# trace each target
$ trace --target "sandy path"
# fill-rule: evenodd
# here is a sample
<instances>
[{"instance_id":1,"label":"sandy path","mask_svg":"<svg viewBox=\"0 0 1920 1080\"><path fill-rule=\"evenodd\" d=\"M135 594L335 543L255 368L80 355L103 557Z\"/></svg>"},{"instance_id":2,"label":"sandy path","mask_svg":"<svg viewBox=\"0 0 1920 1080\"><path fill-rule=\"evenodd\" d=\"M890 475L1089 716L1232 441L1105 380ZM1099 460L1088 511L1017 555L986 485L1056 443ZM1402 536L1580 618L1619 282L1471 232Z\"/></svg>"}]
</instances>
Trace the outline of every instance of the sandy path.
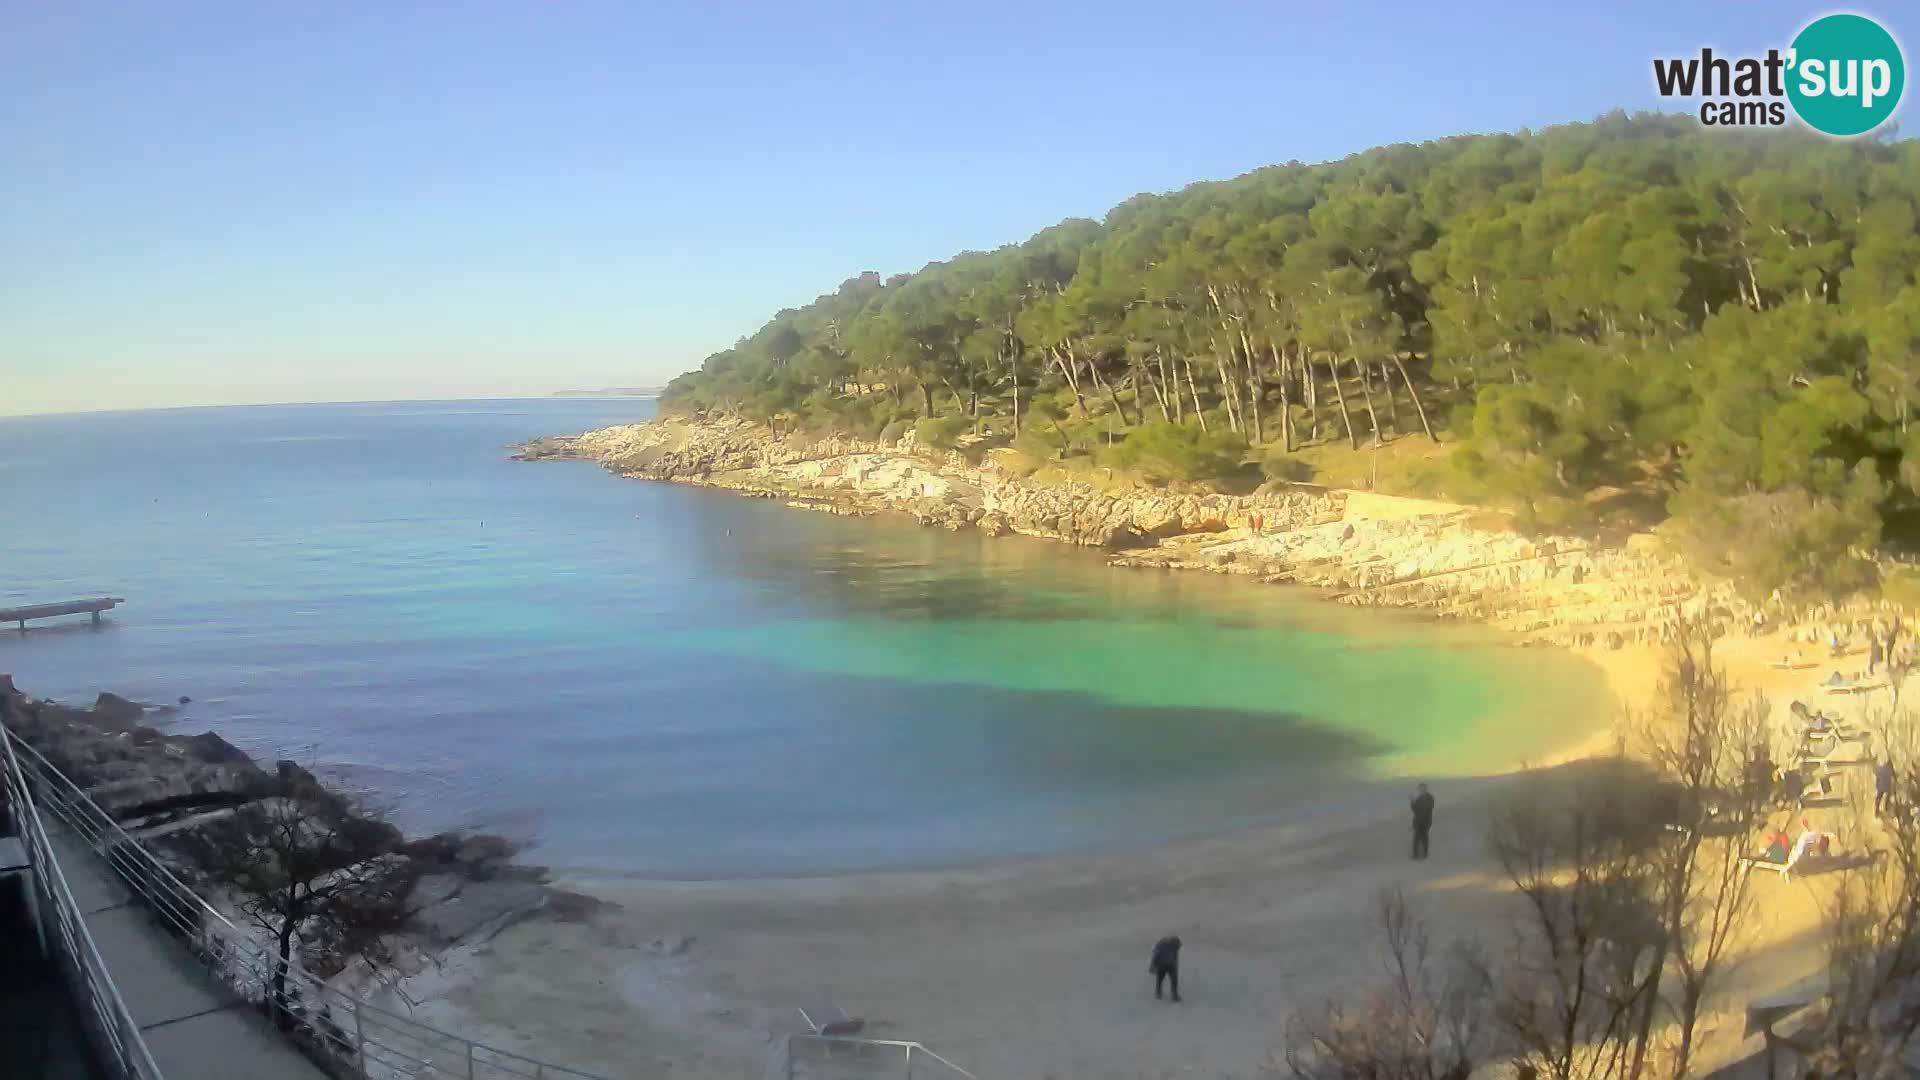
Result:
<instances>
[{"instance_id":1,"label":"sandy path","mask_svg":"<svg viewBox=\"0 0 1920 1080\"><path fill-rule=\"evenodd\" d=\"M1480 845L1486 804L1510 778L1495 776L1443 785L1431 861L1407 861L1404 792L1383 792L1377 816L1255 831L1130 855L1049 859L955 872L727 883L567 882L618 904L587 922L533 921L510 929L475 953L457 957L422 990L441 994L425 1013L614 1076L663 1075L736 1079L761 1075L777 1037L797 1029L797 1005L831 1002L867 1019L875 1036L919 1040L983 1077L1253 1077L1279 1048L1286 1014L1375 980L1379 969L1369 915L1373 897L1384 888L1406 888L1442 939L1470 935L1498 946L1512 903ZM1818 961L1821 879L1785 882L1759 881L1763 912L1755 953L1703 1048L1716 1056L1738 1051L1738 1000L1799 979ZM1776 641L1730 641L1720 655L1739 684L1769 690L1780 714L1816 673L1769 671ZM1660 656L1650 647L1593 653L1623 702L1645 702L1656 681ZM1150 943L1168 931L1182 934L1186 1005L1155 1002L1144 964ZM1604 733L1568 755L1612 742Z\"/></svg>"}]
</instances>

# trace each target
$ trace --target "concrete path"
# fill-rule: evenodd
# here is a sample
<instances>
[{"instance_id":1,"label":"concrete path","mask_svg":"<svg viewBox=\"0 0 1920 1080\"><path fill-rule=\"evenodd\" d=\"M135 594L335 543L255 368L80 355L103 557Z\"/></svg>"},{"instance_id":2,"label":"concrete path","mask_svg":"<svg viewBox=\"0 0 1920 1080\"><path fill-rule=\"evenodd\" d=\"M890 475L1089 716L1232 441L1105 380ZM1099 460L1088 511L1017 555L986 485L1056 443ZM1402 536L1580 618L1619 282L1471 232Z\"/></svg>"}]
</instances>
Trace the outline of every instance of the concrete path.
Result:
<instances>
[{"instance_id":1,"label":"concrete path","mask_svg":"<svg viewBox=\"0 0 1920 1080\"><path fill-rule=\"evenodd\" d=\"M62 871L106 965L166 1080L327 1080L325 1074L275 1031L263 1016L203 968L176 939L170 936L144 907L130 902L130 893L99 856L49 821L50 838Z\"/></svg>"}]
</instances>

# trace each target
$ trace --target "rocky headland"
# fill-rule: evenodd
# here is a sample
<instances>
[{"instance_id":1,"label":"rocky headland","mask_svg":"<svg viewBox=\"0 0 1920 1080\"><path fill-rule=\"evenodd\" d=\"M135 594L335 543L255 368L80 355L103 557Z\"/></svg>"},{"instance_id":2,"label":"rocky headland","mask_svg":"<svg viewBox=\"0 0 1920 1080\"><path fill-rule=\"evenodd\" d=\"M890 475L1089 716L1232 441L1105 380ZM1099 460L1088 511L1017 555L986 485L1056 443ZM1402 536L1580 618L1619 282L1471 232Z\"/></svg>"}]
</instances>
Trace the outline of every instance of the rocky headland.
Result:
<instances>
[{"instance_id":1,"label":"rocky headland","mask_svg":"<svg viewBox=\"0 0 1920 1080\"><path fill-rule=\"evenodd\" d=\"M354 809L350 797L327 786L299 764L283 759L267 769L215 733L170 734L148 723L177 719L180 705L146 705L103 691L90 709L32 698L14 686L11 676L0 674L0 724L78 786L96 805L216 904L224 900L219 881L210 881L192 859L193 837L201 830L264 800L289 799L338 807L363 828L377 834L382 857L405 862L411 887L405 923L393 944L398 954L425 957L452 946L481 942L518 921L541 914L575 917L599 902L548 885L546 869L515 861L517 845L502 836L450 833L409 839L383 820Z\"/></svg>"},{"instance_id":2,"label":"rocky headland","mask_svg":"<svg viewBox=\"0 0 1920 1080\"><path fill-rule=\"evenodd\" d=\"M955 451L916 446L911 433L894 444L850 437L783 433L739 419L671 417L530 442L514 449L517 460L585 459L624 477L704 485L837 514L905 513L930 526L1042 537L1105 550L1115 565L1205 570L1315 588L1340 603L1415 609L1440 618L1476 620L1512 633L1526 643L1609 646L1656 636L1678 616L1703 616L1744 628L1757 614L1730 584L1692 573L1660 535L1647 533L1608 543L1577 536L1523 536L1482 510L1439 502L1308 486L1269 484L1248 496L1154 489L1112 493L1081 481L1036 479L1011 449ZM1872 617L1870 610L1813 613L1839 622Z\"/></svg>"}]
</instances>

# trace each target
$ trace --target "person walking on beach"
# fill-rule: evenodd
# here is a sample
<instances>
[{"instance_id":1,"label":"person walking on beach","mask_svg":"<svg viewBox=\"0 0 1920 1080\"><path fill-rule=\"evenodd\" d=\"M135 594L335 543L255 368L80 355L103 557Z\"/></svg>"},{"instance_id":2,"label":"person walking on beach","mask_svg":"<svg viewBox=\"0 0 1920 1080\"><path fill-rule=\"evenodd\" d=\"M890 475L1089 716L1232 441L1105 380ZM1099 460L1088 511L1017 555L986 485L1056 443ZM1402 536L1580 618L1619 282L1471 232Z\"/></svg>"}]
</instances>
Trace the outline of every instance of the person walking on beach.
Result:
<instances>
[{"instance_id":1,"label":"person walking on beach","mask_svg":"<svg viewBox=\"0 0 1920 1080\"><path fill-rule=\"evenodd\" d=\"M1171 980L1171 1000L1177 1003L1182 1001L1179 988L1179 953L1182 946L1181 939L1176 935L1169 935L1159 940L1153 947L1150 958L1149 973L1154 976L1154 996L1157 1000L1162 998L1163 984Z\"/></svg>"},{"instance_id":2,"label":"person walking on beach","mask_svg":"<svg viewBox=\"0 0 1920 1080\"><path fill-rule=\"evenodd\" d=\"M1410 805L1412 813L1412 859L1423 860L1428 857L1430 832L1436 802L1425 783L1420 783Z\"/></svg>"}]
</instances>

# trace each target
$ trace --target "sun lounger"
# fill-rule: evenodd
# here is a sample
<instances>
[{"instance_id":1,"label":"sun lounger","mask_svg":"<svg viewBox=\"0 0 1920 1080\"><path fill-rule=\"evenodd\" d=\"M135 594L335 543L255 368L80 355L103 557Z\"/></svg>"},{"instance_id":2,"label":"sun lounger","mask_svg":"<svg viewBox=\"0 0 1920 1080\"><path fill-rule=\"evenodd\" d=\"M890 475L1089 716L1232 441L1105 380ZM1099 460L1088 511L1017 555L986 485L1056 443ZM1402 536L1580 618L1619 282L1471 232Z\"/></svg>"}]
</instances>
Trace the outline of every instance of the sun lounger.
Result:
<instances>
[{"instance_id":1,"label":"sun lounger","mask_svg":"<svg viewBox=\"0 0 1920 1080\"><path fill-rule=\"evenodd\" d=\"M1799 761L1799 767L1818 766L1827 770L1840 766L1849 766L1869 764L1871 760L1863 756L1841 756L1842 750L1837 741L1818 752L1803 751Z\"/></svg>"},{"instance_id":2,"label":"sun lounger","mask_svg":"<svg viewBox=\"0 0 1920 1080\"><path fill-rule=\"evenodd\" d=\"M1742 865L1750 869L1761 869L1777 873L1786 880L1812 873L1856 868L1871 865L1874 860L1874 855L1865 851L1845 854L1840 854L1792 856L1784 863L1766 859L1762 857L1742 857Z\"/></svg>"},{"instance_id":3,"label":"sun lounger","mask_svg":"<svg viewBox=\"0 0 1920 1080\"><path fill-rule=\"evenodd\" d=\"M1770 662L1770 667L1777 670L1806 670L1818 666L1818 660L1787 659Z\"/></svg>"},{"instance_id":4,"label":"sun lounger","mask_svg":"<svg viewBox=\"0 0 1920 1080\"><path fill-rule=\"evenodd\" d=\"M807 1025L811 1034L829 1037L842 1037L855 1035L864 1029L865 1021L851 1016L843 1009L837 1006L825 1006L812 1009L801 1008L797 1010Z\"/></svg>"},{"instance_id":5,"label":"sun lounger","mask_svg":"<svg viewBox=\"0 0 1920 1080\"><path fill-rule=\"evenodd\" d=\"M1889 683L1881 682L1861 682L1823 685L1823 689L1828 693L1848 695L1866 693L1887 688Z\"/></svg>"},{"instance_id":6,"label":"sun lounger","mask_svg":"<svg viewBox=\"0 0 1920 1080\"><path fill-rule=\"evenodd\" d=\"M1778 873L1784 879L1789 879L1794 871L1803 867L1808 861L1820 858L1818 851L1823 843L1830 843L1829 835L1810 830L1802 833L1792 846L1785 860L1772 859L1764 855L1742 858L1742 864L1749 869L1760 869Z\"/></svg>"},{"instance_id":7,"label":"sun lounger","mask_svg":"<svg viewBox=\"0 0 1920 1080\"><path fill-rule=\"evenodd\" d=\"M1787 860L1777 861L1761 856L1742 857L1741 864L1750 870L1758 869L1777 873L1784 879L1790 879L1792 871L1806 860L1797 849Z\"/></svg>"},{"instance_id":8,"label":"sun lounger","mask_svg":"<svg viewBox=\"0 0 1920 1080\"><path fill-rule=\"evenodd\" d=\"M1806 725L1801 728L1802 745L1811 748L1820 748L1820 752L1830 754L1842 742L1867 742L1871 735L1870 731L1849 721L1832 720L1820 726Z\"/></svg>"}]
</instances>

